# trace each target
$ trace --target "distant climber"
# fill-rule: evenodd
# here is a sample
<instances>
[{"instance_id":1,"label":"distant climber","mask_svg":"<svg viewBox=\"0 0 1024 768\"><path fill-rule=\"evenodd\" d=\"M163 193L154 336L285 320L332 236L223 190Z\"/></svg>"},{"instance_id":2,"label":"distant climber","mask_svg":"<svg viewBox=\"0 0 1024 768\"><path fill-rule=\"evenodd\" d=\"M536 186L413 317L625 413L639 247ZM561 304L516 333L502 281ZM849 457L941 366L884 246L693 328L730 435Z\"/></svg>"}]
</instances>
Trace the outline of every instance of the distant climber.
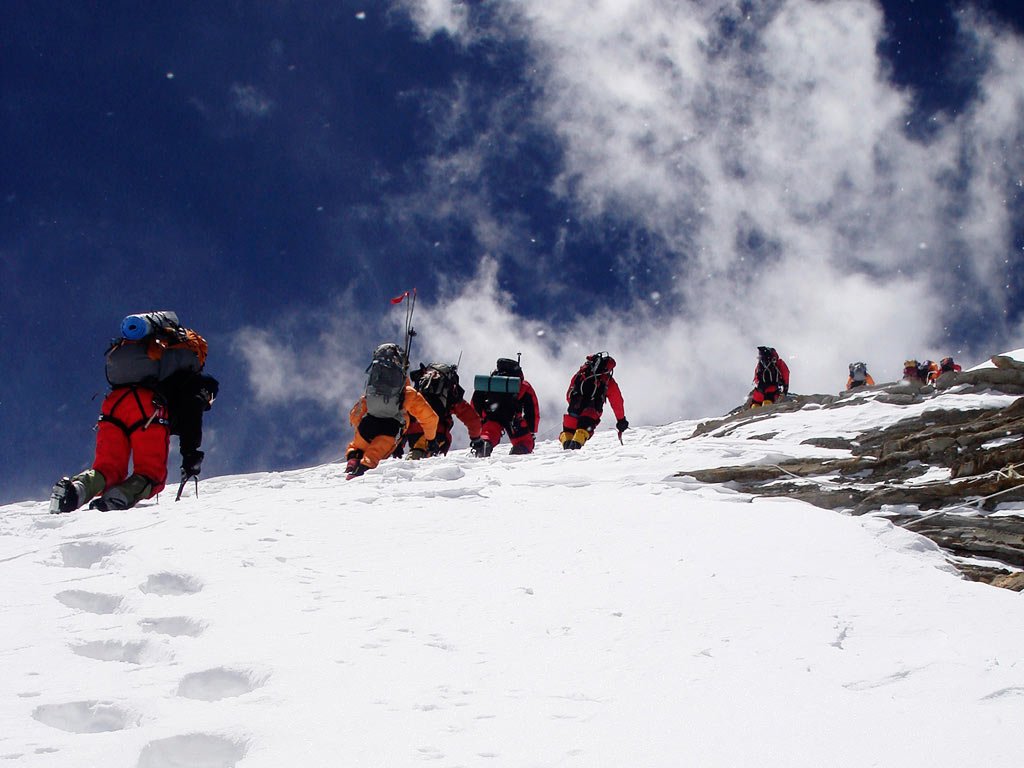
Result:
<instances>
[{"instance_id":1,"label":"distant climber","mask_svg":"<svg viewBox=\"0 0 1024 768\"><path fill-rule=\"evenodd\" d=\"M535 435L539 426L539 403L534 389L525 378L519 361L506 358L499 358L490 376L479 375L475 379L475 389L471 402L481 421L481 443L474 450L474 454L481 457L490 456L494 446L500 442L502 431L508 435L511 443L511 454L531 454L535 446Z\"/></svg>"},{"instance_id":2,"label":"distant climber","mask_svg":"<svg viewBox=\"0 0 1024 768\"><path fill-rule=\"evenodd\" d=\"M866 364L862 362L849 363L849 374L846 389L850 390L864 386L874 386L875 382L867 370Z\"/></svg>"},{"instance_id":3,"label":"distant climber","mask_svg":"<svg viewBox=\"0 0 1024 768\"><path fill-rule=\"evenodd\" d=\"M908 383L920 385L922 386L931 382L937 375L938 367L932 360L919 361L915 359L909 359L904 362L903 380Z\"/></svg>"},{"instance_id":4,"label":"distant climber","mask_svg":"<svg viewBox=\"0 0 1024 768\"><path fill-rule=\"evenodd\" d=\"M220 387L217 380L203 372L209 345L197 332L181 326L174 311L157 311L127 316L121 323L121 337L114 340L106 352L105 373L111 389L103 401L97 427L95 458L91 469L58 481L51 492L50 513L69 513L99 495L89 506L99 510L126 509L159 493L165 487L170 434L178 435L181 455L182 488L189 478L198 480L205 452L201 451L203 413L211 408Z\"/></svg>"},{"instance_id":5,"label":"distant climber","mask_svg":"<svg viewBox=\"0 0 1024 768\"><path fill-rule=\"evenodd\" d=\"M586 356L586 360L572 378L566 394L568 409L563 418L562 432L559 437L563 449L573 450L581 448L593 434L600 421L606 399L610 404L617 420L616 425L620 439L622 434L630 425L625 417L623 398L619 387L613 376L616 361L606 352L600 352Z\"/></svg>"},{"instance_id":6,"label":"distant climber","mask_svg":"<svg viewBox=\"0 0 1024 768\"><path fill-rule=\"evenodd\" d=\"M405 355L396 343L385 343L377 347L367 370L368 377L364 393L351 409L349 419L356 432L346 451L346 479L353 479L374 468L395 450L400 435L407 426L410 416L415 417L421 428L428 452L435 452L437 448L436 438L438 426L438 417L425 398L411 386L406 375Z\"/></svg>"},{"instance_id":7,"label":"distant climber","mask_svg":"<svg viewBox=\"0 0 1024 768\"><path fill-rule=\"evenodd\" d=\"M936 369L929 371L929 383L933 382L945 373L952 372L961 372L963 367L956 363L952 357L948 356L941 359Z\"/></svg>"},{"instance_id":8,"label":"distant climber","mask_svg":"<svg viewBox=\"0 0 1024 768\"><path fill-rule=\"evenodd\" d=\"M788 366L779 356L774 348L766 346L758 346L758 360L755 370L753 382L754 388L749 395L747 403L750 408L760 407L779 402L788 394L790 378L790 372Z\"/></svg>"}]
</instances>

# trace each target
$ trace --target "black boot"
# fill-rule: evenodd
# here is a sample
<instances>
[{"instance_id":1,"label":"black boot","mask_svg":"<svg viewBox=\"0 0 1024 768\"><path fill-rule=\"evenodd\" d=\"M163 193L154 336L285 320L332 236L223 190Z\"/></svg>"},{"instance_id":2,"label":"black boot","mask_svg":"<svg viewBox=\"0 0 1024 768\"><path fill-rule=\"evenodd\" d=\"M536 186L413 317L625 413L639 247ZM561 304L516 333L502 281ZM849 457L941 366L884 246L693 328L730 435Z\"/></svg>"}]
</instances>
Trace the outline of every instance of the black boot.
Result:
<instances>
[{"instance_id":1,"label":"black boot","mask_svg":"<svg viewBox=\"0 0 1024 768\"><path fill-rule=\"evenodd\" d=\"M361 476L367 471L368 467L366 465L357 462L351 467L347 466L346 471L346 479L349 480Z\"/></svg>"},{"instance_id":2,"label":"black boot","mask_svg":"<svg viewBox=\"0 0 1024 768\"><path fill-rule=\"evenodd\" d=\"M128 509L135 506L138 502L147 498L152 494L153 482L141 474L133 474L119 485L109 489L99 498L90 503L90 508L103 511Z\"/></svg>"},{"instance_id":3,"label":"black boot","mask_svg":"<svg viewBox=\"0 0 1024 768\"><path fill-rule=\"evenodd\" d=\"M73 481L68 477L64 477L56 483L51 492L49 511L52 514L68 513L78 508L81 504L80 499L79 489Z\"/></svg>"}]
</instances>

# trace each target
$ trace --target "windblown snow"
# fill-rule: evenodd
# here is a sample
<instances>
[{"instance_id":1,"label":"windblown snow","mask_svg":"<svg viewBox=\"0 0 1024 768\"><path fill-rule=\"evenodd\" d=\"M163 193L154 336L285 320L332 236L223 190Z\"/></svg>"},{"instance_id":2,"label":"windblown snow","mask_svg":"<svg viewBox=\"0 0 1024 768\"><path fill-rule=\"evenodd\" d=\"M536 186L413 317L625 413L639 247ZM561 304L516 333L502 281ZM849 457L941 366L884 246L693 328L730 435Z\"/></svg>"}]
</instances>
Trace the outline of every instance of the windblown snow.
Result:
<instances>
[{"instance_id":1,"label":"windblown snow","mask_svg":"<svg viewBox=\"0 0 1024 768\"><path fill-rule=\"evenodd\" d=\"M1024 596L961 579L934 544L879 517L850 517L789 500L756 498L676 475L680 470L841 453L800 445L809 436L840 435L906 414L901 407L867 403L832 411L806 410L775 418L770 442L748 433L690 439L694 422L627 431L624 446L605 428L580 452L564 452L550 439L533 455L474 460L464 452L418 462L391 460L361 478L345 483L340 463L300 471L203 479L199 495L174 503L171 493L131 510L49 516L42 501L0 507L0 573L4 630L0 636L0 765L116 768L338 766L850 767L1009 768L1024 762ZM975 395L966 407L1002 407L1013 398Z\"/></svg>"}]
</instances>

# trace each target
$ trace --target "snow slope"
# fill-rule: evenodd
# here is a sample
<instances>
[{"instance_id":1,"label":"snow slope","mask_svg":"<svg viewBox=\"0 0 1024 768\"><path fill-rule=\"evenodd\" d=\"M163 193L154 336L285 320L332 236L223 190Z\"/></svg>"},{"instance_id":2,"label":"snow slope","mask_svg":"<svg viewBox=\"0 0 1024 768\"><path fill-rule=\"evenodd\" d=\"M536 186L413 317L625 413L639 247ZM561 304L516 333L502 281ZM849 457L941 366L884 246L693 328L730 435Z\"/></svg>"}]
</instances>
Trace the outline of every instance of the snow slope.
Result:
<instances>
[{"instance_id":1,"label":"snow slope","mask_svg":"<svg viewBox=\"0 0 1024 768\"><path fill-rule=\"evenodd\" d=\"M771 442L746 434L685 440L694 423L628 431L622 447L606 428L581 452L566 453L549 440L532 456L475 460L464 454L418 462L392 461L346 484L336 463L301 471L206 479L198 496L175 504L170 495L130 511L48 516L43 501L0 507L0 573L4 630L0 636L0 765L116 768L338 766L794 766L1019 767L1024 759L1023 595L961 580L933 543L876 517L850 518L790 500L757 499L674 475L682 469L835 453L798 444L810 435L846 434L854 422L896 420L905 410L873 403L832 411L812 410L775 417ZM1009 398L976 399L996 408Z\"/></svg>"}]
</instances>

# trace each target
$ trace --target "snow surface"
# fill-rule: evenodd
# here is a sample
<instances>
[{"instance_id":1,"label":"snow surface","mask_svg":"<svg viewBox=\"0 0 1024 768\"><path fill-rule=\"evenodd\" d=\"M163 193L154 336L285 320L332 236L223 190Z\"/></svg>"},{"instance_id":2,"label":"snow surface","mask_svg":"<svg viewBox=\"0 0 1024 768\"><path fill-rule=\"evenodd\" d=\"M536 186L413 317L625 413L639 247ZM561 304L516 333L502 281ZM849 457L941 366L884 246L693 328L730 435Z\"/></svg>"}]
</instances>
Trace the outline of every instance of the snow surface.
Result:
<instances>
[{"instance_id":1,"label":"snow surface","mask_svg":"<svg viewBox=\"0 0 1024 768\"><path fill-rule=\"evenodd\" d=\"M607 428L580 452L567 453L548 440L530 457L456 455L417 462L391 460L360 479L345 483L338 463L290 472L205 479L199 495L174 503L170 494L132 510L49 516L42 501L0 507L0 573L4 630L0 637L0 765L118 768L338 766L911 767L1016 766L1024 765L1024 596L960 579L936 545L879 517L849 517L791 500L756 498L675 475L680 470L836 453L799 444L809 436L850 435L856 425L898 420L914 410L870 402L863 406L776 415L741 434L686 440L696 423L628 431L622 447ZM1005 398L973 396L967 407L1005 405Z\"/></svg>"}]
</instances>

